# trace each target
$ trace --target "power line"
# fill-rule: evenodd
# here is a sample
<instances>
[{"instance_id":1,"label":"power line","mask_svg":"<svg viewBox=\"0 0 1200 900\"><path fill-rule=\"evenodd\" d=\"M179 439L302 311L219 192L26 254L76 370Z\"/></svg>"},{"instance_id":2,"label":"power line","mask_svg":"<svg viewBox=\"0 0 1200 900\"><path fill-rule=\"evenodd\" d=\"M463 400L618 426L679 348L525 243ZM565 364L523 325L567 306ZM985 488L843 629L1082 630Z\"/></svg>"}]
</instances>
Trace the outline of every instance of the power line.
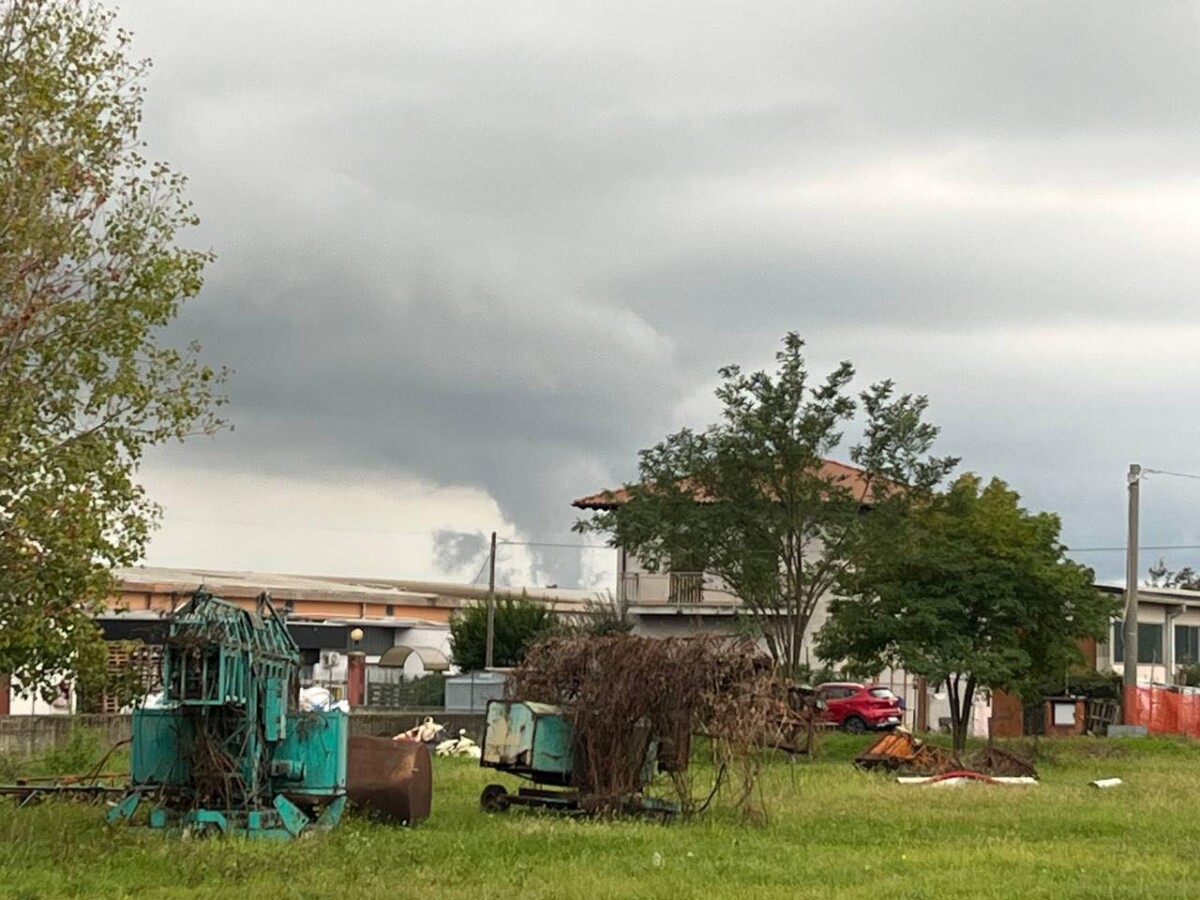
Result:
<instances>
[{"instance_id":1,"label":"power line","mask_svg":"<svg viewBox=\"0 0 1200 900\"><path fill-rule=\"evenodd\" d=\"M1142 545L1138 547L1139 551L1144 550L1191 550L1200 549L1200 544L1194 544L1190 545ZM1121 546L1082 548L1068 548L1067 553L1108 552L1125 552L1127 547L1123 545Z\"/></svg>"},{"instance_id":2,"label":"power line","mask_svg":"<svg viewBox=\"0 0 1200 900\"><path fill-rule=\"evenodd\" d=\"M508 540L498 540L497 545L510 546L547 547L552 547L574 549L607 549L609 550L616 549L606 544L591 544L548 542L518 541Z\"/></svg>"},{"instance_id":3,"label":"power line","mask_svg":"<svg viewBox=\"0 0 1200 900\"><path fill-rule=\"evenodd\" d=\"M483 555L483 561L475 577L471 580L470 584L475 585L480 579L490 560L490 552L485 552Z\"/></svg>"},{"instance_id":4,"label":"power line","mask_svg":"<svg viewBox=\"0 0 1200 900\"><path fill-rule=\"evenodd\" d=\"M1160 470L1146 467L1140 471L1144 474L1160 474L1174 477L1178 477L1196 480L1200 480L1200 475L1188 473L1183 473L1164 470Z\"/></svg>"}]
</instances>

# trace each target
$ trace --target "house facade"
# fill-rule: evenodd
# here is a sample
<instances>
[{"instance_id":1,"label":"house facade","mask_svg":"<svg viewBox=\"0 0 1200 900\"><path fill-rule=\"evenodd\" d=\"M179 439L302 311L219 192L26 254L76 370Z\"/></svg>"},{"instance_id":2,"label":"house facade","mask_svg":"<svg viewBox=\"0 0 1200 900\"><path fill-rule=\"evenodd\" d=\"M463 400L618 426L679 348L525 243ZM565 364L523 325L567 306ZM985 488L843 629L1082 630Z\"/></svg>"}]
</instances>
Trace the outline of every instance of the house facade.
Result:
<instances>
[{"instance_id":1,"label":"house facade","mask_svg":"<svg viewBox=\"0 0 1200 900\"><path fill-rule=\"evenodd\" d=\"M1138 636L1137 682L1141 684L1174 684L1182 666L1200 663L1200 592L1173 588L1139 587L1137 592ZM1123 675L1128 662L1125 657L1123 643L1123 619L1115 619L1111 625L1108 641L1097 644L1095 666L1099 672L1111 670ZM1101 591L1124 597L1125 588L1111 585L1097 585Z\"/></svg>"},{"instance_id":2,"label":"house facade","mask_svg":"<svg viewBox=\"0 0 1200 900\"><path fill-rule=\"evenodd\" d=\"M662 570L652 571L633 553L618 546L615 596L626 608L635 634L656 637L684 636L702 633L732 635L746 632L741 600L721 578L712 572ZM912 729L938 727L941 720L949 718L949 701L945 695L926 688L924 682L898 669L881 672L875 681L891 689L905 701L905 725ZM815 669L821 665L814 651L814 638L828 619L828 602L832 594L819 598L801 643L801 659ZM586 495L571 502L575 508L586 511L613 510L628 500L628 492L622 488ZM823 463L821 475L840 480L853 490L866 492L861 469L828 459ZM978 697L972 713L972 732L985 737L991 712L990 697Z\"/></svg>"}]
</instances>

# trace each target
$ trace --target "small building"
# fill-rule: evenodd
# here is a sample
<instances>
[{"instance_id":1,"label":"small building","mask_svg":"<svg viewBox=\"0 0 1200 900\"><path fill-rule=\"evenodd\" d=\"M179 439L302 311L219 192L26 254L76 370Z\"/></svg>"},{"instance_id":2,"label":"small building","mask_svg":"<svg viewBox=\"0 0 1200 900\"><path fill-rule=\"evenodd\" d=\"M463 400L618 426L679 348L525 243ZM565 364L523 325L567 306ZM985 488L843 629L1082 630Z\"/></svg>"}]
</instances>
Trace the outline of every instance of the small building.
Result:
<instances>
[{"instance_id":1,"label":"small building","mask_svg":"<svg viewBox=\"0 0 1200 900\"><path fill-rule=\"evenodd\" d=\"M1137 682L1142 684L1175 682L1181 666L1200 663L1200 591L1142 586L1137 588L1138 637ZM1123 619L1118 618L1111 623L1109 641L1096 644L1094 666L1100 672L1111 670L1123 676L1127 662L1124 653ZM1123 597L1126 589L1113 585L1096 585L1101 591Z\"/></svg>"},{"instance_id":2,"label":"small building","mask_svg":"<svg viewBox=\"0 0 1200 900\"><path fill-rule=\"evenodd\" d=\"M164 617L200 586L223 598L252 609L258 596L265 590L283 616L302 653L301 681L328 687L337 700L343 696L347 685L349 653L363 653L366 661L366 700L384 700L397 694L386 687L431 671L450 671L449 619L456 610L487 599L487 587L441 582L223 571L183 568L134 567L116 571L117 588L96 620L109 642L138 641L151 649L164 643L167 626ZM64 683L55 705L0 689L0 713L72 713L77 703L69 684ZM524 589L498 588L497 597L522 595L546 604L557 613L572 614L585 610L587 592L534 588Z\"/></svg>"}]
</instances>

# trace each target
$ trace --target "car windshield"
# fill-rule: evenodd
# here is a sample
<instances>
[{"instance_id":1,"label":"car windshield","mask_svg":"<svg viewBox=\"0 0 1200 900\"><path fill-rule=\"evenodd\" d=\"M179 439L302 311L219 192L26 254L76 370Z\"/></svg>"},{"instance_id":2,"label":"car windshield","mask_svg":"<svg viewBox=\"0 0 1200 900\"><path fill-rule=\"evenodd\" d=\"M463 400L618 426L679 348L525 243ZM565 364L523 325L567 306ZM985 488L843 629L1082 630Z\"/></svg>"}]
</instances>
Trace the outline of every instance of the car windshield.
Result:
<instances>
[{"instance_id":1,"label":"car windshield","mask_svg":"<svg viewBox=\"0 0 1200 900\"><path fill-rule=\"evenodd\" d=\"M870 696L883 699L898 699L896 694L893 693L890 689L884 688L874 688L870 690Z\"/></svg>"}]
</instances>

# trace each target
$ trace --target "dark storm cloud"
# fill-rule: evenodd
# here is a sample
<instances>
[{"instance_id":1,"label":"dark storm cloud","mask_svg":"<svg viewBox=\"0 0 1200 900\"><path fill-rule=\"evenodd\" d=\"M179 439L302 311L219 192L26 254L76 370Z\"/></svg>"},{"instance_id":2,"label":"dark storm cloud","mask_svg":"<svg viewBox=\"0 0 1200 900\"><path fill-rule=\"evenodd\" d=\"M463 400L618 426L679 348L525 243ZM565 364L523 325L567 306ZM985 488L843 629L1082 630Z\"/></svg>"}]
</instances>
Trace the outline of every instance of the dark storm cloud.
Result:
<instances>
[{"instance_id":1,"label":"dark storm cloud","mask_svg":"<svg viewBox=\"0 0 1200 900\"><path fill-rule=\"evenodd\" d=\"M1195 372L1148 373L1144 359L1067 353L1020 360L1021 340L1075 347L1105 327L1148 326L1142 347L1166 349L1196 323L1200 99L1196 12L1184 3L1132 10L1125 3L877 4L614 4L576 9L562 4L321 4L213 3L201 7L130 2L122 12L156 63L145 127L153 149L188 173L204 226L197 238L219 252L204 294L179 325L239 371L232 388L239 431L195 456L216 467L302 472L398 472L487 490L528 534L556 535L571 521L570 498L633 473L636 450L678 425L677 405L727 361L766 362L783 330L801 329L816 352L931 394L952 450L1013 479L1032 505L1059 505L1075 533L1111 544L1122 468L1143 446L1186 467L1188 450L1176 430L1144 413L1148 392L1169 405L1198 385ZM1018 359L980 362L990 333ZM1187 504L1176 500L1164 519L1184 530ZM1115 366L1133 388L1106 383ZM1116 426L1139 422L1140 440Z\"/></svg>"}]
</instances>

